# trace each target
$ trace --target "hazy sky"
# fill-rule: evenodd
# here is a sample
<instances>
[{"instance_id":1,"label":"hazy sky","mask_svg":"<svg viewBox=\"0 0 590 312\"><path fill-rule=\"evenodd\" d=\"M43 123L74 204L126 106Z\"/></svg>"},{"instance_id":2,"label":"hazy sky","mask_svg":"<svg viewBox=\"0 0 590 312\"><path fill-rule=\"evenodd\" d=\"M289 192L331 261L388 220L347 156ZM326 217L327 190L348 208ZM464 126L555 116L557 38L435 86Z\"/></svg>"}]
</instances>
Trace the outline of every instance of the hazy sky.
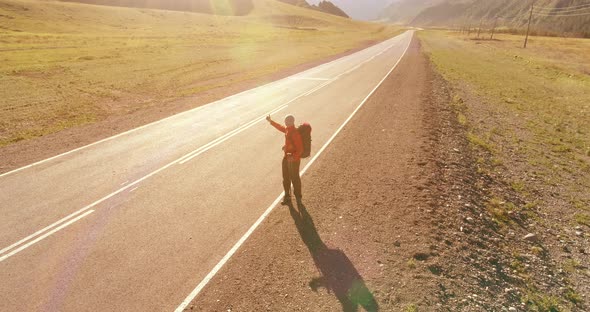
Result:
<instances>
[{"instance_id":1,"label":"hazy sky","mask_svg":"<svg viewBox=\"0 0 590 312\"><path fill-rule=\"evenodd\" d=\"M342 9L350 16L355 19L368 20L377 18L382 9L391 3L396 0L329 0ZM317 4L321 0L306 0L311 4Z\"/></svg>"}]
</instances>

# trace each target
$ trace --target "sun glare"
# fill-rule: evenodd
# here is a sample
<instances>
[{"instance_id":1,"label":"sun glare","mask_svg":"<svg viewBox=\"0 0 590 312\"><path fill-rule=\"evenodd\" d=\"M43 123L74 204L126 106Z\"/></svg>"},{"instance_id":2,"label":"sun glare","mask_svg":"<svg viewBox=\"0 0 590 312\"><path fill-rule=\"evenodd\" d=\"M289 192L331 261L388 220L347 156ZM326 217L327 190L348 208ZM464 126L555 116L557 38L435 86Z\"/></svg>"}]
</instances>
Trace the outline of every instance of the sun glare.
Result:
<instances>
[{"instance_id":1,"label":"sun glare","mask_svg":"<svg viewBox=\"0 0 590 312\"><path fill-rule=\"evenodd\" d=\"M212 13L218 15L234 15L234 9L229 0L210 0L210 5Z\"/></svg>"}]
</instances>

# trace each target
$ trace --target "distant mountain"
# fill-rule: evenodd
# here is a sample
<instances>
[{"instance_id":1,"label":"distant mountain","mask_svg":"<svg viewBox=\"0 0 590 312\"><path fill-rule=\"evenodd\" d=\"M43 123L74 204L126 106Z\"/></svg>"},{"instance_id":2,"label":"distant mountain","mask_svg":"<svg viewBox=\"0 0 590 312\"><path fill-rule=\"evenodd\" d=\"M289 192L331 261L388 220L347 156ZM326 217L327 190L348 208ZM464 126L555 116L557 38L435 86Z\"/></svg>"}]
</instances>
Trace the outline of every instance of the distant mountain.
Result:
<instances>
[{"instance_id":1,"label":"distant mountain","mask_svg":"<svg viewBox=\"0 0 590 312\"><path fill-rule=\"evenodd\" d=\"M497 19L498 27L521 30L527 26L531 1L515 0L401 0L391 5L383 11L381 18L394 23L399 23L417 26L458 26L471 23L474 27L482 23L486 27L490 27ZM535 4L536 9L532 21L532 27L533 33L559 35L563 34L579 36L590 37L590 2L586 0L538 0Z\"/></svg>"},{"instance_id":2,"label":"distant mountain","mask_svg":"<svg viewBox=\"0 0 590 312\"><path fill-rule=\"evenodd\" d=\"M183 11L195 12L222 15L247 15L253 8L253 4L252 0L59 0L65 2L73 2L97 5L114 6L137 8L160 9L164 10Z\"/></svg>"},{"instance_id":3,"label":"distant mountain","mask_svg":"<svg viewBox=\"0 0 590 312\"><path fill-rule=\"evenodd\" d=\"M348 15L341 9L330 1L322 1L315 5L311 5L315 8L320 11L330 14L344 17L349 18L349 15Z\"/></svg>"},{"instance_id":4,"label":"distant mountain","mask_svg":"<svg viewBox=\"0 0 590 312\"><path fill-rule=\"evenodd\" d=\"M444 2L446 0L397 0L384 9L379 16L380 19L394 23L401 24L408 24L419 14L425 9L433 6L440 3Z\"/></svg>"},{"instance_id":5,"label":"distant mountain","mask_svg":"<svg viewBox=\"0 0 590 312\"><path fill-rule=\"evenodd\" d=\"M359 20L376 20L379 16L383 9L393 2L395 0L331 0L331 2L340 8L348 14L351 18ZM317 4L322 0L307 0L311 4Z\"/></svg>"},{"instance_id":6,"label":"distant mountain","mask_svg":"<svg viewBox=\"0 0 590 312\"><path fill-rule=\"evenodd\" d=\"M350 17L341 9L330 1L321 1L316 4L310 4L304 0L277 0L279 1L297 6L311 9L330 14L348 18Z\"/></svg>"}]
</instances>

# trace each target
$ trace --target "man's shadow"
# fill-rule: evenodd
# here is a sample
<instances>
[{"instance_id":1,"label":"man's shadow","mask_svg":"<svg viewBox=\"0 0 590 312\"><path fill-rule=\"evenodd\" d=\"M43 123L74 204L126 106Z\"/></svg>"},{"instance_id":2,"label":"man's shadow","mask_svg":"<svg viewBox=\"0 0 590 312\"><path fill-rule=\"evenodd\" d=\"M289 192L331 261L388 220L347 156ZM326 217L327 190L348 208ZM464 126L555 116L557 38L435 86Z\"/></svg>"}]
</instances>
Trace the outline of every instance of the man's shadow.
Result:
<instances>
[{"instance_id":1,"label":"man's shadow","mask_svg":"<svg viewBox=\"0 0 590 312\"><path fill-rule=\"evenodd\" d=\"M323 243L316 229L311 217L303 204L299 204L297 209L292 205L289 206L289 210L301 237L308 249L321 276L310 281L309 286L315 291L320 287L325 287L329 292L333 292L341 304L344 312L351 312L358 311L359 306L370 312L379 310L378 305L372 294L367 287L363 279L345 253L338 249L331 249Z\"/></svg>"}]
</instances>

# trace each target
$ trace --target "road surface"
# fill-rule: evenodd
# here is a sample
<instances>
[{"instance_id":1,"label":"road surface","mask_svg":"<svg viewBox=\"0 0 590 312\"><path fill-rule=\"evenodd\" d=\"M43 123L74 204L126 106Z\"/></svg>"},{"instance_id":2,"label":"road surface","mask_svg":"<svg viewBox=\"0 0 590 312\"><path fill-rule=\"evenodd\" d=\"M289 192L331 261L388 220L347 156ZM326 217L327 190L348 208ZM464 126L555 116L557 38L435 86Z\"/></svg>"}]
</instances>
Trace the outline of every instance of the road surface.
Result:
<instances>
[{"instance_id":1,"label":"road surface","mask_svg":"<svg viewBox=\"0 0 590 312\"><path fill-rule=\"evenodd\" d=\"M313 125L313 155L319 151L375 89L403 56L413 36L413 30L356 53L275 82L162 120L50 159L0 175L0 311L170 311L176 309L280 195L282 190L280 167L283 136L263 120L270 112L279 121L286 114L294 114L299 122L307 121Z\"/></svg>"}]
</instances>

